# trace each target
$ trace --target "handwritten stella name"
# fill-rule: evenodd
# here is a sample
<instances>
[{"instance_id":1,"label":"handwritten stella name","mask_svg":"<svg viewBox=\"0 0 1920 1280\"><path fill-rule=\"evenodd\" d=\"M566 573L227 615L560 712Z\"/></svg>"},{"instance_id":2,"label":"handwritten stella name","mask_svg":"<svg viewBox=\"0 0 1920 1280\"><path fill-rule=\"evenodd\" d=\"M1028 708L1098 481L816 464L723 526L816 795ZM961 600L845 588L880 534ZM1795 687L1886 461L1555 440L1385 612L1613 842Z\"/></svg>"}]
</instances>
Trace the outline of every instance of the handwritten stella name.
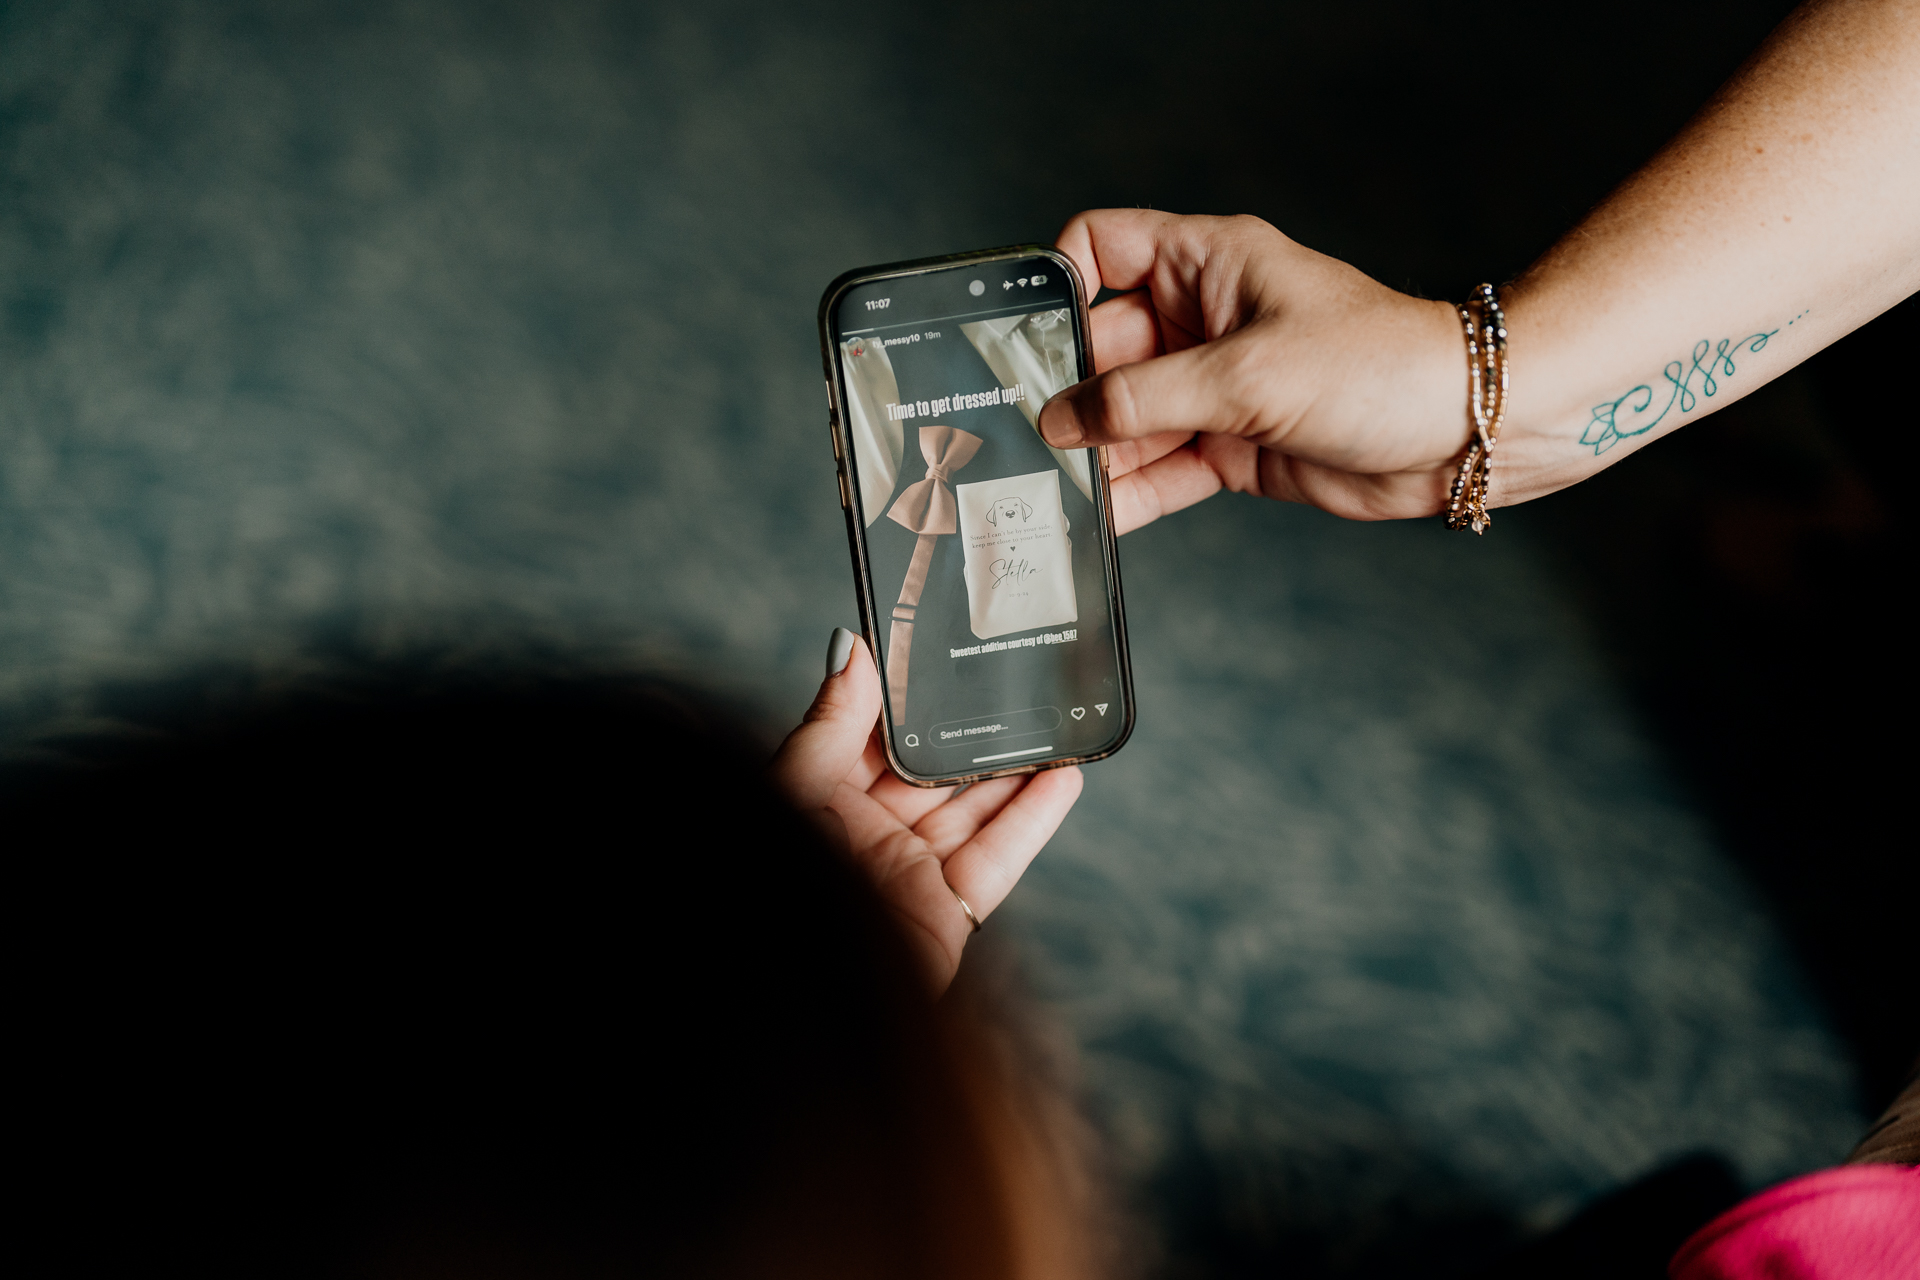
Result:
<instances>
[{"instance_id":1,"label":"handwritten stella name","mask_svg":"<svg viewBox=\"0 0 1920 1280\"><path fill-rule=\"evenodd\" d=\"M991 577L990 588L996 590L1004 583L1010 583L1017 585L1036 575L1038 571L1024 558L1017 560L1003 558L992 561L988 568Z\"/></svg>"},{"instance_id":2,"label":"handwritten stella name","mask_svg":"<svg viewBox=\"0 0 1920 1280\"><path fill-rule=\"evenodd\" d=\"M905 420L919 417L941 415L1004 404L1014 404L1028 398L1023 382L1009 387L996 387L984 393L957 393L930 401L920 400L903 403L889 403L886 407L889 420Z\"/></svg>"}]
</instances>

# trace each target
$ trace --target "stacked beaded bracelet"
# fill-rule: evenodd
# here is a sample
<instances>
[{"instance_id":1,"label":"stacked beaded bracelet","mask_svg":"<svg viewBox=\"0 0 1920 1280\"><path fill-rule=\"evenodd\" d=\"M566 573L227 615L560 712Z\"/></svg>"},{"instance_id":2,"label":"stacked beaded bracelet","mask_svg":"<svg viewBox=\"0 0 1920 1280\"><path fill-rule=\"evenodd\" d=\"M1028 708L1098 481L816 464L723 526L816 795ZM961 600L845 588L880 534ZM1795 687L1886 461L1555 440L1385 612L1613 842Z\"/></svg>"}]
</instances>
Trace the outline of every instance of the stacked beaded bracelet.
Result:
<instances>
[{"instance_id":1,"label":"stacked beaded bracelet","mask_svg":"<svg viewBox=\"0 0 1920 1280\"><path fill-rule=\"evenodd\" d=\"M1448 529L1470 529L1482 535L1492 520L1486 506L1490 490L1491 457L1507 407L1508 385L1507 334L1504 315L1493 285L1482 283L1470 300L1457 308L1464 329L1469 367L1470 404L1476 433L1469 441L1451 486L1446 522Z\"/></svg>"}]
</instances>

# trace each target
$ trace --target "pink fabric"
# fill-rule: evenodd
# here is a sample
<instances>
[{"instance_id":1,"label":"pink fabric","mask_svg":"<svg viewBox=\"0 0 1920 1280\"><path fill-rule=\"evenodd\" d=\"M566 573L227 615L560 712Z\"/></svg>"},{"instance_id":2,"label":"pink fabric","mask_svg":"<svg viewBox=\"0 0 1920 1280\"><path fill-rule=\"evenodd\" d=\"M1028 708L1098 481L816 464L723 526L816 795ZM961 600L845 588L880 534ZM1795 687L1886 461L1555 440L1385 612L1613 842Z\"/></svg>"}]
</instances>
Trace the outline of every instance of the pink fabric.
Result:
<instances>
[{"instance_id":1,"label":"pink fabric","mask_svg":"<svg viewBox=\"0 0 1920 1280\"><path fill-rule=\"evenodd\" d=\"M1869 1163L1823 1171L1787 1182L1740 1203L1695 1234L1677 1253L1668 1266L1674 1280L1920 1280L1920 1167Z\"/></svg>"}]
</instances>

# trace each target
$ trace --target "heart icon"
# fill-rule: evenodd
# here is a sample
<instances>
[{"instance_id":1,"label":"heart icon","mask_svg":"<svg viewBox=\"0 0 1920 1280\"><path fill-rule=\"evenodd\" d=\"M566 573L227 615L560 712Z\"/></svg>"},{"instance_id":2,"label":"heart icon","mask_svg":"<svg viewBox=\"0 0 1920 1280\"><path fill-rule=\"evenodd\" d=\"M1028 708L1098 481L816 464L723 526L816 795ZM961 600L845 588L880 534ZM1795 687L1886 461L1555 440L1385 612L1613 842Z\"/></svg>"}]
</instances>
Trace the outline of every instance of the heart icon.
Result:
<instances>
[{"instance_id":1,"label":"heart icon","mask_svg":"<svg viewBox=\"0 0 1920 1280\"><path fill-rule=\"evenodd\" d=\"M1071 710L1072 717L1076 720L1083 719L1085 714L1085 707L1076 707Z\"/></svg>"}]
</instances>

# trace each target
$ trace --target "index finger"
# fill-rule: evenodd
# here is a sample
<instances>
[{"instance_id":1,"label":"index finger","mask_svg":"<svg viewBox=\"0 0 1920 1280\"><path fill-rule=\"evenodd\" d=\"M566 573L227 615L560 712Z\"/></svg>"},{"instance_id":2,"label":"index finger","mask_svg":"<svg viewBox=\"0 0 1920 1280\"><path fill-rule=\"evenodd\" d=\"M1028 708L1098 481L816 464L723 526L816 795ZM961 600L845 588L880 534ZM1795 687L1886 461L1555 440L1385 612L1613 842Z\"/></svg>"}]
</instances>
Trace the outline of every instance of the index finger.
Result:
<instances>
[{"instance_id":1,"label":"index finger","mask_svg":"<svg viewBox=\"0 0 1920 1280\"><path fill-rule=\"evenodd\" d=\"M1163 229L1177 216L1154 210L1107 209L1084 211L1072 217L1056 238L1056 247L1074 261L1093 295L1103 288L1119 292L1134 290L1147 284L1155 261L1157 242Z\"/></svg>"}]
</instances>

